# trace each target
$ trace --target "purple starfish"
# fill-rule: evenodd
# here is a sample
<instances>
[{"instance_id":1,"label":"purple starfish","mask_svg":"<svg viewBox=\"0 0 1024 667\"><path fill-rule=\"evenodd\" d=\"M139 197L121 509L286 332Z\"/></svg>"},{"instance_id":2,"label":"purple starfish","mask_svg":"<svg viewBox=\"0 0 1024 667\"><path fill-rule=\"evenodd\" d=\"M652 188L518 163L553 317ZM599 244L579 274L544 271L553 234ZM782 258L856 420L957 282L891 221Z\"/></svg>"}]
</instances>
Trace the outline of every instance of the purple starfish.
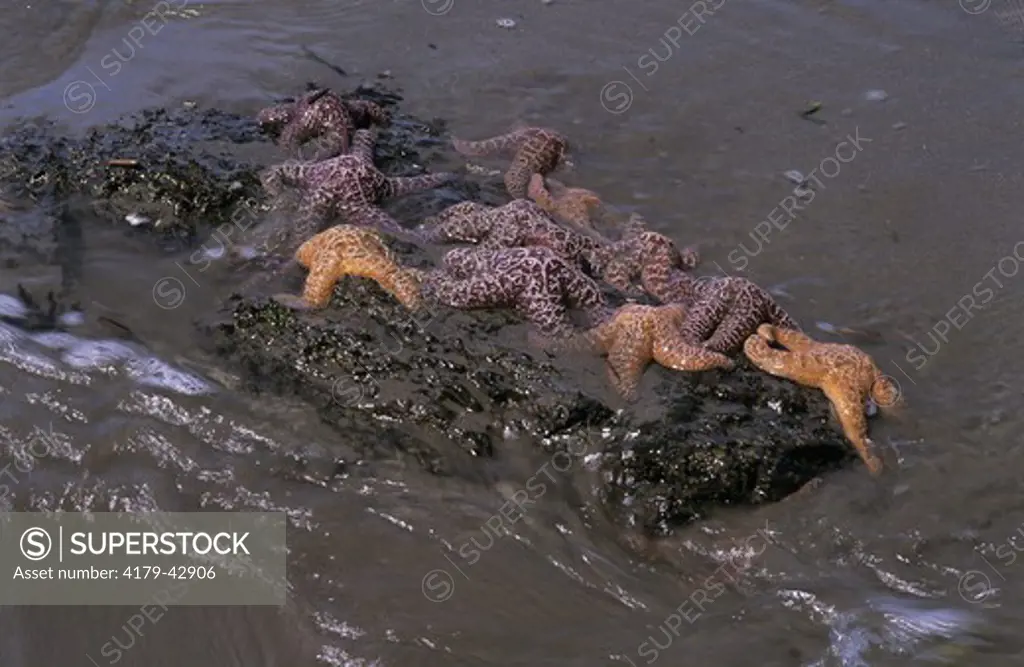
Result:
<instances>
[{"instance_id":1,"label":"purple starfish","mask_svg":"<svg viewBox=\"0 0 1024 667\"><path fill-rule=\"evenodd\" d=\"M298 212L298 219L288 233L301 242L319 232L332 213L340 213L348 224L374 228L380 231L417 239L415 232L406 229L378 206L382 201L438 187L457 178L453 173L430 174L412 177L387 177L374 166L373 158L377 130L357 130L354 136L350 153L318 162L306 162L292 161L269 168L262 176L263 187L272 195L279 195L286 186L298 187L303 193Z\"/></svg>"},{"instance_id":2,"label":"purple starfish","mask_svg":"<svg viewBox=\"0 0 1024 667\"><path fill-rule=\"evenodd\" d=\"M693 248L685 248L681 252L670 237L648 230L646 220L634 213L624 227L622 238L611 247L611 258L604 273L605 281L624 292L635 293L633 282L638 278L649 294L656 296L655 292L663 289L676 271L687 271L696 267L700 261L699 253Z\"/></svg>"},{"instance_id":3,"label":"purple starfish","mask_svg":"<svg viewBox=\"0 0 1024 667\"><path fill-rule=\"evenodd\" d=\"M537 246L551 249L557 256L599 276L610 258L609 250L598 240L559 225L539 206L532 201L523 198L493 209L474 202L463 202L450 207L427 221L416 230L426 239L435 243L476 243L482 249L494 249Z\"/></svg>"},{"instance_id":4,"label":"purple starfish","mask_svg":"<svg viewBox=\"0 0 1024 667\"><path fill-rule=\"evenodd\" d=\"M424 297L454 308L472 309L510 307L526 317L546 336L563 337L573 332L567 306L583 310L593 322L604 321L608 312L601 290L593 280L584 275L574 266L547 248L531 247L488 250L472 248L457 248L446 254L443 269L426 273L422 285Z\"/></svg>"},{"instance_id":5,"label":"purple starfish","mask_svg":"<svg viewBox=\"0 0 1024 667\"><path fill-rule=\"evenodd\" d=\"M736 351L749 336L753 335L761 324L771 324L785 329L800 330L798 323L779 306L768 292L748 279L739 277L694 277L682 271L675 271L665 283L657 286L644 284L646 290L664 303L686 303L689 307L681 333L687 341L702 342L705 348L715 352L728 353Z\"/></svg>"},{"instance_id":6,"label":"purple starfish","mask_svg":"<svg viewBox=\"0 0 1024 667\"><path fill-rule=\"evenodd\" d=\"M263 130L272 134L279 134L278 143L289 150L296 151L306 142L317 139L317 149L314 153L313 160L322 160L347 152L352 134L355 130L373 125L387 126L390 122L388 115L378 104L363 100L344 100L327 88L306 93L296 101L265 108L258 113L257 121Z\"/></svg>"}]
</instances>

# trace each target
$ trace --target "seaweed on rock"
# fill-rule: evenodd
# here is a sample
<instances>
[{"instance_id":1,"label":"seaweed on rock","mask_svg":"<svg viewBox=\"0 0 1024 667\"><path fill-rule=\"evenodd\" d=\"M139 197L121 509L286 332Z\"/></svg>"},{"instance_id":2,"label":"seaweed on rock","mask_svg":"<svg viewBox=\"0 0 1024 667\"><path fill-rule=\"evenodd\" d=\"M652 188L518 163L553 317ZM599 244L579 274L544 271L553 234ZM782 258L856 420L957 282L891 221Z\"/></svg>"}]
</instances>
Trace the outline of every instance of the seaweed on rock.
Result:
<instances>
[{"instance_id":1,"label":"seaweed on rock","mask_svg":"<svg viewBox=\"0 0 1024 667\"><path fill-rule=\"evenodd\" d=\"M660 412L652 416L613 410L586 392L573 372L494 333L516 320L505 312L437 312L415 317L369 280L346 277L337 285L328 309L313 313L292 313L269 299L269 291L237 294L200 324L204 337L232 367L244 369L249 390L296 394L312 404L348 443L362 449L367 458L402 456L418 461L426 470L441 474L470 469L480 457L500 456L514 434L522 434L550 450L577 451L599 431L601 456L588 456L588 465L598 469L598 496L617 520L656 536L722 506L771 502L785 496L820 474L856 458L830 421L827 401L817 393L759 373L742 363L734 372L697 375L660 371ZM249 199L262 200L257 174L264 167L236 156L239 145L264 141L252 119L220 111L184 108L149 111L74 139L61 136L51 126L28 125L10 132L0 144L1 182L26 188L33 199L55 202L79 196L101 204L101 215L119 223L131 212L164 221L164 227L190 245L217 226L231 221L232 212ZM443 150L442 125L392 113L392 126L383 132L377 150L377 166L390 175L411 175L424 171L420 151ZM500 183L468 184L404 198L388 208L394 217L409 226L464 197L497 205L505 200ZM362 88L353 94L392 107L398 96ZM395 243L406 262L423 264L424 252ZM106 166L110 159L137 159L139 168Z\"/></svg>"}]
</instances>

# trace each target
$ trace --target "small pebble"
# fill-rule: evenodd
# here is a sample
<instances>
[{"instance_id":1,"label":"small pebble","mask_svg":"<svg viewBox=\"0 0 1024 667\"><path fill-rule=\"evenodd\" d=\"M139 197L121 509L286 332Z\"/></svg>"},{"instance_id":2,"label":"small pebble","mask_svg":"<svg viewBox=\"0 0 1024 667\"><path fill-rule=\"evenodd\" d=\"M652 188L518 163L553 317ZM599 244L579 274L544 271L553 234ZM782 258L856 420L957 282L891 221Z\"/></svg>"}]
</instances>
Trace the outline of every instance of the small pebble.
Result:
<instances>
[{"instance_id":1,"label":"small pebble","mask_svg":"<svg viewBox=\"0 0 1024 667\"><path fill-rule=\"evenodd\" d=\"M888 94L884 90L878 89L871 90L864 94L867 101L883 101L888 98Z\"/></svg>"},{"instance_id":2,"label":"small pebble","mask_svg":"<svg viewBox=\"0 0 1024 667\"><path fill-rule=\"evenodd\" d=\"M125 219L131 226L135 227L148 224L152 221L148 218L137 213L133 213L126 216Z\"/></svg>"},{"instance_id":3,"label":"small pebble","mask_svg":"<svg viewBox=\"0 0 1024 667\"><path fill-rule=\"evenodd\" d=\"M512 29L516 26L516 22L509 18L501 18L496 20L496 26L507 29Z\"/></svg>"}]
</instances>

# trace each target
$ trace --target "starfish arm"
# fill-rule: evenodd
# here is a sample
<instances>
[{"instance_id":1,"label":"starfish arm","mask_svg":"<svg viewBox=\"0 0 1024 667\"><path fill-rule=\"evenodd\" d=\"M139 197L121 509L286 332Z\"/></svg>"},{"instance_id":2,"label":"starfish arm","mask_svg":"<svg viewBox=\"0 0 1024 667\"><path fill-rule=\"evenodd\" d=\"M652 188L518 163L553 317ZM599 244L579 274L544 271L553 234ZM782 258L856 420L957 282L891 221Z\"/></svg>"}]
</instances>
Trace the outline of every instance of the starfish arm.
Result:
<instances>
[{"instance_id":1,"label":"starfish arm","mask_svg":"<svg viewBox=\"0 0 1024 667\"><path fill-rule=\"evenodd\" d=\"M461 155L472 157L480 157L502 153L508 153L517 149L530 135L529 130L525 128L502 135L479 141L468 141L456 138L452 139L453 148Z\"/></svg>"},{"instance_id":2,"label":"starfish arm","mask_svg":"<svg viewBox=\"0 0 1024 667\"><path fill-rule=\"evenodd\" d=\"M611 255L606 262L602 273L602 277L605 282L624 293L636 293L639 291L633 286L632 279L635 274L635 269L626 258L619 256Z\"/></svg>"},{"instance_id":3,"label":"starfish arm","mask_svg":"<svg viewBox=\"0 0 1024 667\"><path fill-rule=\"evenodd\" d=\"M318 235L305 240L295 253L295 259L303 268L310 269L313 265L316 258L319 254L322 244L321 240Z\"/></svg>"},{"instance_id":4,"label":"starfish arm","mask_svg":"<svg viewBox=\"0 0 1024 667\"><path fill-rule=\"evenodd\" d=\"M769 308L768 317L772 324L787 330L794 330L798 331L800 327L798 323L780 306L772 298Z\"/></svg>"},{"instance_id":5,"label":"starfish arm","mask_svg":"<svg viewBox=\"0 0 1024 667\"><path fill-rule=\"evenodd\" d=\"M488 214L488 210L481 205L469 202L464 202L448 209L437 216L437 220L429 222L425 232L427 238L436 243L481 243L491 232L493 224L493 217ZM463 204L472 204L472 206L463 206ZM458 210L452 211L457 206Z\"/></svg>"},{"instance_id":6,"label":"starfish arm","mask_svg":"<svg viewBox=\"0 0 1024 667\"><path fill-rule=\"evenodd\" d=\"M453 308L463 309L489 308L508 305L505 297L504 286L499 279L488 275L475 275L465 279L461 279L440 271L433 271L424 279L424 292L433 300Z\"/></svg>"},{"instance_id":7,"label":"starfish arm","mask_svg":"<svg viewBox=\"0 0 1024 667\"><path fill-rule=\"evenodd\" d=\"M642 242L646 247L646 252L635 253L637 263L642 266L640 273L640 282L646 292L653 295L666 294L669 290L669 286L682 263L682 259L678 250L669 238L658 235L646 235Z\"/></svg>"},{"instance_id":8,"label":"starfish arm","mask_svg":"<svg viewBox=\"0 0 1024 667\"><path fill-rule=\"evenodd\" d=\"M634 401L637 397L638 389L643 373L651 359L650 338L645 336L632 336L624 331L617 339L608 352L607 365L609 380L619 393L628 401Z\"/></svg>"},{"instance_id":9,"label":"starfish arm","mask_svg":"<svg viewBox=\"0 0 1024 667\"><path fill-rule=\"evenodd\" d=\"M333 293L334 287L342 272L337 262L329 260L315 263L306 279L302 298L311 308L320 309L327 306Z\"/></svg>"},{"instance_id":10,"label":"starfish arm","mask_svg":"<svg viewBox=\"0 0 1024 667\"><path fill-rule=\"evenodd\" d=\"M349 100L344 103L348 110L355 124L363 127L376 124L381 127L386 127L390 125L391 120L389 114L380 106L373 102L365 100Z\"/></svg>"},{"instance_id":11,"label":"starfish arm","mask_svg":"<svg viewBox=\"0 0 1024 667\"><path fill-rule=\"evenodd\" d=\"M520 295L517 305L517 310L531 321L544 336L555 338L563 338L572 334L573 330L564 304L560 294L554 293L532 293L528 291Z\"/></svg>"},{"instance_id":12,"label":"starfish arm","mask_svg":"<svg viewBox=\"0 0 1024 667\"><path fill-rule=\"evenodd\" d=\"M278 138L278 142L280 146L289 150L296 150L302 145L303 141L310 131L304 114L301 114L291 122L286 124Z\"/></svg>"},{"instance_id":13,"label":"starfish arm","mask_svg":"<svg viewBox=\"0 0 1024 667\"><path fill-rule=\"evenodd\" d=\"M376 206L366 205L356 205L343 203L337 208L349 224L372 229L405 238L418 240L419 238L416 232L405 228L386 212Z\"/></svg>"},{"instance_id":14,"label":"starfish arm","mask_svg":"<svg viewBox=\"0 0 1024 667\"><path fill-rule=\"evenodd\" d=\"M873 373L874 377L872 381L869 393L873 401L881 408L890 408L899 406L902 401L901 389L894 379L874 369Z\"/></svg>"},{"instance_id":15,"label":"starfish arm","mask_svg":"<svg viewBox=\"0 0 1024 667\"><path fill-rule=\"evenodd\" d=\"M456 248L446 253L442 260L445 271L456 277L464 278L487 269L492 260L492 254L485 251L480 251L475 248Z\"/></svg>"},{"instance_id":16,"label":"starfish arm","mask_svg":"<svg viewBox=\"0 0 1024 667\"><path fill-rule=\"evenodd\" d=\"M805 386L821 388L826 376L825 369L812 355L773 348L767 340L757 335L751 335L745 342L743 348L744 353L754 366L774 376L784 378Z\"/></svg>"},{"instance_id":17,"label":"starfish arm","mask_svg":"<svg viewBox=\"0 0 1024 667\"><path fill-rule=\"evenodd\" d=\"M782 327L774 324L760 326L757 332L765 331L766 333L770 332L769 340L774 340L789 349L796 352L809 351L821 344L800 331L795 329Z\"/></svg>"},{"instance_id":18,"label":"starfish arm","mask_svg":"<svg viewBox=\"0 0 1024 667\"><path fill-rule=\"evenodd\" d=\"M680 251L680 257L681 267L685 270L691 270L699 266L701 260L701 256L698 249L692 246L688 246Z\"/></svg>"},{"instance_id":19,"label":"starfish arm","mask_svg":"<svg viewBox=\"0 0 1024 667\"><path fill-rule=\"evenodd\" d=\"M596 282L573 267L566 267L563 272L562 289L567 301L575 308L584 311L591 321L603 321L609 314L606 301L600 288Z\"/></svg>"},{"instance_id":20,"label":"starfish arm","mask_svg":"<svg viewBox=\"0 0 1024 667\"><path fill-rule=\"evenodd\" d=\"M377 132L375 128L357 130L353 133L350 148L350 154L371 165L374 165L375 147L377 140Z\"/></svg>"},{"instance_id":21,"label":"starfish arm","mask_svg":"<svg viewBox=\"0 0 1024 667\"><path fill-rule=\"evenodd\" d=\"M429 174L411 177L386 177L384 198L396 198L440 187L453 182L458 178L456 174L444 172L443 173Z\"/></svg>"},{"instance_id":22,"label":"starfish arm","mask_svg":"<svg viewBox=\"0 0 1024 667\"><path fill-rule=\"evenodd\" d=\"M260 177L261 183L266 192L273 196L281 194L286 187L295 187L305 182L311 163L293 160L270 167L263 172Z\"/></svg>"},{"instance_id":23,"label":"starfish arm","mask_svg":"<svg viewBox=\"0 0 1024 667\"><path fill-rule=\"evenodd\" d=\"M845 435L854 447L871 473L876 476L882 469L882 461L871 451L868 436L868 428L867 419L864 408L866 396L850 387L829 383L822 387L826 396L832 403Z\"/></svg>"},{"instance_id":24,"label":"starfish arm","mask_svg":"<svg viewBox=\"0 0 1024 667\"><path fill-rule=\"evenodd\" d=\"M684 340L692 344L700 344L709 339L716 331L720 323L729 311L729 304L723 299L715 294L694 301L689 308L686 320L681 329L681 335Z\"/></svg>"},{"instance_id":25,"label":"starfish arm","mask_svg":"<svg viewBox=\"0 0 1024 667\"><path fill-rule=\"evenodd\" d=\"M421 307L422 303L421 294L421 276L420 271L396 267L379 278L378 281L384 289L388 291L401 303L410 310L415 310Z\"/></svg>"},{"instance_id":26,"label":"starfish arm","mask_svg":"<svg viewBox=\"0 0 1024 667\"><path fill-rule=\"evenodd\" d=\"M688 344L679 338L675 331L670 335L656 335L652 350L654 360L661 365L677 371L704 371L714 369L732 369L735 364L726 356L712 351L700 346Z\"/></svg>"},{"instance_id":27,"label":"starfish arm","mask_svg":"<svg viewBox=\"0 0 1024 667\"><path fill-rule=\"evenodd\" d=\"M527 191L528 197L544 210L550 213L556 213L558 208L557 204L545 184L543 175L535 172L530 178Z\"/></svg>"},{"instance_id":28,"label":"starfish arm","mask_svg":"<svg viewBox=\"0 0 1024 667\"><path fill-rule=\"evenodd\" d=\"M474 241L480 242L480 248L488 250L494 250L506 248L520 247L535 244L526 243L527 235L530 230L514 221L499 218L489 230Z\"/></svg>"},{"instance_id":29,"label":"starfish arm","mask_svg":"<svg viewBox=\"0 0 1024 667\"><path fill-rule=\"evenodd\" d=\"M348 130L345 128L334 128L326 131L314 139L313 157L309 158L313 161L321 161L347 153L349 149L349 141Z\"/></svg>"},{"instance_id":30,"label":"starfish arm","mask_svg":"<svg viewBox=\"0 0 1024 667\"><path fill-rule=\"evenodd\" d=\"M329 221L334 208L332 199L317 191L312 191L302 198L296 211L295 220L291 228L291 235L300 241L313 236Z\"/></svg>"},{"instance_id":31,"label":"starfish arm","mask_svg":"<svg viewBox=\"0 0 1024 667\"><path fill-rule=\"evenodd\" d=\"M527 198L528 184L532 173L534 173L534 165L530 155L521 152L516 155L504 176L504 181L508 194L514 199L523 199Z\"/></svg>"},{"instance_id":32,"label":"starfish arm","mask_svg":"<svg viewBox=\"0 0 1024 667\"><path fill-rule=\"evenodd\" d=\"M706 341L704 345L707 349L723 353L731 353L741 346L746 338L755 333L760 319L757 312L739 308L735 306L724 314L714 332Z\"/></svg>"}]
</instances>

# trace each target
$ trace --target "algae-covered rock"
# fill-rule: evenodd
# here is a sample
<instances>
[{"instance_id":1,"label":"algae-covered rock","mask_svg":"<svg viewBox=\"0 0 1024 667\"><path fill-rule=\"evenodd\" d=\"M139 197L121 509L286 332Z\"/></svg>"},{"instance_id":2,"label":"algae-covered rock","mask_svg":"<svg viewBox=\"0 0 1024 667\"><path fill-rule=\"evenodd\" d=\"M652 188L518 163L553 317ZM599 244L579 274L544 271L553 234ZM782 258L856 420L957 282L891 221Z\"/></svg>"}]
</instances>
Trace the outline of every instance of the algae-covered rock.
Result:
<instances>
[{"instance_id":1,"label":"algae-covered rock","mask_svg":"<svg viewBox=\"0 0 1024 667\"><path fill-rule=\"evenodd\" d=\"M467 458L499 455L511 435L527 436L547 448L581 452L596 440L603 452L597 464L602 482L599 492L613 515L652 534L663 534L719 505L754 504L779 500L823 472L855 457L836 429L827 423L828 406L822 396L754 370L745 363L730 373L670 374L660 385L662 412L640 418L627 411L616 412L579 389L573 375L536 352L497 341L494 332L515 320L491 313L412 314L366 279L346 278L337 286L331 306L321 314L295 313L263 298L238 298L230 305L230 320L212 327L219 351L242 364L254 388L298 395L316 405L321 415L351 444L362 445L368 456L410 455L434 473L464 469Z\"/></svg>"},{"instance_id":2,"label":"algae-covered rock","mask_svg":"<svg viewBox=\"0 0 1024 667\"><path fill-rule=\"evenodd\" d=\"M437 308L413 315L368 279L345 278L339 283L327 310L311 313L290 312L268 298L272 291L301 289L302 273L296 270L264 285L247 280L260 267L256 263L233 274L240 291L201 324L200 330L230 369L243 371L245 391L296 395L313 405L348 447L362 452L366 459L405 457L438 474L456 474L477 468L479 458L500 457L508 448L532 441L551 451L587 452L587 467L596 471L597 495L619 521L655 536L719 507L779 500L822 472L855 458L839 431L828 422L828 405L820 394L762 374L741 363L738 370L697 375L659 370L658 408L652 413L613 409L585 390L576 371L508 334L518 318L503 312L454 312ZM129 214L149 216L193 248L240 207L256 201L258 214L265 209L257 175L264 166L240 157L244 144L266 141L251 119L211 109L151 110L115 125L96 128L81 138L60 137L51 126L30 125L15 129L3 140L4 180L39 201L86 197L103 217L119 224ZM382 133L375 158L383 172L397 176L423 173L425 163L448 151L441 122L427 123L392 111L393 124ZM387 205L390 214L408 226L465 197L494 205L505 201L500 179L480 185L471 182L414 195ZM426 266L439 254L392 242L404 262ZM352 94L394 107L398 96L363 88ZM135 159L131 166L109 166L112 159Z\"/></svg>"}]
</instances>

